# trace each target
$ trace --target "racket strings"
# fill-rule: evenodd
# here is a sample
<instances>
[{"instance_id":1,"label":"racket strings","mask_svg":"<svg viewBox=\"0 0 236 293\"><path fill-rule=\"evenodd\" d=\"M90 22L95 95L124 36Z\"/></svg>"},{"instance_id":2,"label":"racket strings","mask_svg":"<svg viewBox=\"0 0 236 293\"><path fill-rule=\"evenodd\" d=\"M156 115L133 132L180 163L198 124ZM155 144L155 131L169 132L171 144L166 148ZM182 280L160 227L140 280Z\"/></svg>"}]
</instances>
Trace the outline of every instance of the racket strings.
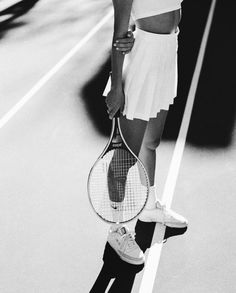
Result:
<instances>
[{"instance_id":1,"label":"racket strings","mask_svg":"<svg viewBox=\"0 0 236 293\"><path fill-rule=\"evenodd\" d=\"M110 151L97 161L91 172L89 182L89 189L90 199L93 207L100 217L111 222L125 222L134 218L143 208L147 199L148 192L148 188L142 185L140 178L147 177L146 171L136 157L134 156L126 150L122 149L117 149Z\"/></svg>"},{"instance_id":2,"label":"racket strings","mask_svg":"<svg viewBox=\"0 0 236 293\"><path fill-rule=\"evenodd\" d=\"M123 178L123 179L127 177L127 174L131 166L132 167L137 161L137 159L125 150L121 149L116 149L118 150L115 150L109 167L110 167L113 173L115 178Z\"/></svg>"},{"instance_id":3,"label":"racket strings","mask_svg":"<svg viewBox=\"0 0 236 293\"><path fill-rule=\"evenodd\" d=\"M116 202L121 202L124 200L125 194L125 190L127 178L127 174L128 174L130 168L135 164L137 160L136 158L132 156L126 150L120 149L116 149L118 150L115 150L111 161L109 165L108 174L107 179L108 177L108 182L109 196L110 200Z\"/></svg>"}]
</instances>

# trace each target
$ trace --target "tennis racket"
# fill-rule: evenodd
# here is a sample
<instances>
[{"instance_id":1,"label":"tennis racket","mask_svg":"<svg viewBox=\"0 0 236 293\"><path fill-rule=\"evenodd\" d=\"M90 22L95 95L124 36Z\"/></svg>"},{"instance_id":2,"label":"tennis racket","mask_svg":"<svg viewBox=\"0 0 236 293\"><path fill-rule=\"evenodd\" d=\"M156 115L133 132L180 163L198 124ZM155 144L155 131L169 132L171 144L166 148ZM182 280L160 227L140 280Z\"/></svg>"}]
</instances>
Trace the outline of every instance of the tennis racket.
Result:
<instances>
[{"instance_id":1,"label":"tennis racket","mask_svg":"<svg viewBox=\"0 0 236 293\"><path fill-rule=\"evenodd\" d=\"M149 181L147 173L142 163L136 155L131 150L125 141L121 131L119 116L118 112L112 120L112 128L109 140L104 150L91 169L88 178L87 186L89 199L94 210L98 216L107 222L112 223L124 223L130 221L140 214L146 204L149 192Z\"/></svg>"}]
</instances>

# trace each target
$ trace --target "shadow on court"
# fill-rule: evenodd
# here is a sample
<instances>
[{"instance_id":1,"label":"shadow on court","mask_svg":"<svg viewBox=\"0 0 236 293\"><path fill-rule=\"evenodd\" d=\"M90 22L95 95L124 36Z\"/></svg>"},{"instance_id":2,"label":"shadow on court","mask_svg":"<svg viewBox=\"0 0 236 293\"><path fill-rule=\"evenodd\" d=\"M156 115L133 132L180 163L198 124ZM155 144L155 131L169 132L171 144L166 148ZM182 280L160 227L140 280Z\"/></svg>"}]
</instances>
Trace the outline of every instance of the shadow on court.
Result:
<instances>
[{"instance_id":1,"label":"shadow on court","mask_svg":"<svg viewBox=\"0 0 236 293\"><path fill-rule=\"evenodd\" d=\"M91 293L100 293L105 292L111 280L114 279L108 293L127 293L131 292L136 274L143 269L144 265L135 265L129 264L121 260L107 242L105 248L103 258L104 263L102 268L90 292ZM148 223L142 222L138 220L136 224L135 230L136 234L136 241L140 247L144 252L151 246L152 240L152 236L154 232L155 228L155 223ZM186 232L187 228L174 228L166 227L164 239L163 241L167 241L170 237L181 235Z\"/></svg>"},{"instance_id":2,"label":"shadow on court","mask_svg":"<svg viewBox=\"0 0 236 293\"><path fill-rule=\"evenodd\" d=\"M13 21L15 20L19 17L25 14L33 8L39 0L22 0L15 4L2 11L0 11L0 38L3 38L7 31L19 27L26 24L25 23L25 22L20 21L16 23Z\"/></svg>"},{"instance_id":3,"label":"shadow on court","mask_svg":"<svg viewBox=\"0 0 236 293\"><path fill-rule=\"evenodd\" d=\"M235 120L236 101L235 96L235 72L236 60L234 56L236 40L234 29L234 13L236 5L233 1L226 5L222 0L218 0L216 6L213 22L209 37L203 65L195 99L187 140L190 143L196 146L211 148L230 147ZM181 121L182 113L184 109L184 101L186 100L196 61L198 50L205 24L202 19L194 20L194 13L184 13L181 25L181 29L179 49L179 79L178 98L176 99L174 107L171 108L164 135L164 139L176 139ZM199 7L199 3L190 3L186 2L184 6L184 11L195 11L197 16L201 15L205 18L208 11L205 7L212 1L204 1L204 8L200 12Z\"/></svg>"},{"instance_id":4,"label":"shadow on court","mask_svg":"<svg viewBox=\"0 0 236 293\"><path fill-rule=\"evenodd\" d=\"M105 63L100 67L98 71L88 82L82 89L81 93L78 95L83 97L81 98L84 100L87 111L92 121L94 126L97 130L102 135L108 136L111 131L111 120L108 118L106 105L105 103L105 99L102 95L103 92L111 70L111 62L109 56Z\"/></svg>"},{"instance_id":5,"label":"shadow on court","mask_svg":"<svg viewBox=\"0 0 236 293\"><path fill-rule=\"evenodd\" d=\"M226 5L222 0L218 0L208 43L197 91L187 139L188 143L198 147L211 148L225 148L231 146L232 134L235 122L235 117L236 101L234 95L235 82L233 73L236 65L236 61L234 57L235 47L235 35L233 31L234 26L233 22L234 18L233 14L235 10L235 3L231 2ZM178 96L175 100L174 106L171 105L163 136L163 140L176 140L178 134L196 63L197 58L211 3L211 0L200 2L186 2L183 6L183 16L180 27L179 46L179 77ZM132 266L120 261L112 249L107 244L105 248L103 259L104 265L90 293L103 292L112 278L115 278L109 292L131 292L135 274L143 268L142 266ZM82 97L95 128L103 135L109 135L110 131L110 121L107 117L106 109L104 99L102 96L110 70L110 62L108 59L104 65L91 79L84 87L82 91ZM155 224L149 224L145 228L139 220L136 225L136 241L144 251L149 247L152 240ZM167 228L165 236L166 239L172 236L183 234L186 230Z\"/></svg>"},{"instance_id":6,"label":"shadow on court","mask_svg":"<svg viewBox=\"0 0 236 293\"><path fill-rule=\"evenodd\" d=\"M210 148L229 147L231 143L232 133L235 121L236 100L234 96L235 81L233 72L236 65L236 60L234 57L236 37L233 31L234 26L233 21L235 19L228 14L233 14L235 4L231 3L231 10L223 4L223 0L217 2L212 29L210 34L202 71L198 86L192 115L188 133L187 142L193 145L201 147ZM211 2L212 1L208 0L200 4L197 2L192 3L185 2L183 8L183 17L180 25L179 50L179 78L178 95L173 106L171 106L169 112L163 136L163 140L176 140L179 131L188 94L206 22ZM103 135L109 135L110 131L110 120L108 119L104 100L102 96L110 70L110 60L108 59L100 69L82 89L82 97L84 101L91 119L94 123L94 127Z\"/></svg>"}]
</instances>

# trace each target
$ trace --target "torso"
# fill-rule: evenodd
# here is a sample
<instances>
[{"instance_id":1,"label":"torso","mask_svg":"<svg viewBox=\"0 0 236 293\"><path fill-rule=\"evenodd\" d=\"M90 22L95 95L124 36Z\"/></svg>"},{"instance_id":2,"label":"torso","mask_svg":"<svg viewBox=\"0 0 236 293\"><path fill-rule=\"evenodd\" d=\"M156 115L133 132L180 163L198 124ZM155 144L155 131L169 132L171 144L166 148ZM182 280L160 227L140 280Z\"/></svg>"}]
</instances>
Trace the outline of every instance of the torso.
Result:
<instances>
[{"instance_id":1,"label":"torso","mask_svg":"<svg viewBox=\"0 0 236 293\"><path fill-rule=\"evenodd\" d=\"M135 20L135 23L138 28L152 33L163 34L170 34L176 32L178 26L181 18L181 9L177 9L177 10L172 11L165 13L164 13L157 15L141 18Z\"/></svg>"}]
</instances>

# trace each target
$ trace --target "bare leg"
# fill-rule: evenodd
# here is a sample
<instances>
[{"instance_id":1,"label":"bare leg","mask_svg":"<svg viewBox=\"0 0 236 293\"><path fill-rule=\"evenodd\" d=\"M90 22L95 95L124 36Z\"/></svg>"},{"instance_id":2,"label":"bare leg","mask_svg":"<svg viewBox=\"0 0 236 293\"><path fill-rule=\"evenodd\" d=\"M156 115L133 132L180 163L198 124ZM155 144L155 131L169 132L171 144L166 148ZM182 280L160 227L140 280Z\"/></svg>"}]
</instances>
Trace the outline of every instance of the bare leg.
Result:
<instances>
[{"instance_id":1,"label":"bare leg","mask_svg":"<svg viewBox=\"0 0 236 293\"><path fill-rule=\"evenodd\" d=\"M119 171L119 160L122 160L123 156L125 159L125 154L123 155L121 150L117 150L114 154L111 162L109 166L108 175L108 184L109 196L111 201L112 213L113 220L117 223L123 220L122 216L123 202L125 194L126 177L130 167L135 163L135 161L126 166L127 170L123 169ZM143 121L138 119L130 120L126 119L126 117L122 116L120 118L120 124L123 136L126 142L132 151L138 156L147 124L147 121Z\"/></svg>"},{"instance_id":2,"label":"bare leg","mask_svg":"<svg viewBox=\"0 0 236 293\"><path fill-rule=\"evenodd\" d=\"M140 160L142 161L146 170L147 171L150 183L150 188L148 200L145 209L151 209L155 208L157 199L155 184L155 178L156 156L156 150L160 143L168 111L162 110L158 113L156 118L151 118L148 123L143 140L141 148L139 155ZM143 179L141 175L141 180L143 183Z\"/></svg>"},{"instance_id":3,"label":"bare leg","mask_svg":"<svg viewBox=\"0 0 236 293\"><path fill-rule=\"evenodd\" d=\"M151 118L148 123L142 143L141 149L139 153L139 157L147 171L149 178L151 187L152 186L153 186L155 181L155 177L156 155L156 150L160 143L168 111L162 110L158 113L156 118Z\"/></svg>"},{"instance_id":4,"label":"bare leg","mask_svg":"<svg viewBox=\"0 0 236 293\"><path fill-rule=\"evenodd\" d=\"M126 153L122 150L119 149L115 151L108 169L108 181L109 195L111 200L115 202L122 202L124 198L124 188L126 180L126 176L130 168L135 164L135 160L131 161L126 165L119 171L119 161L125 160ZM147 121L139 120L140 119L129 120L122 116L121 115L120 122L121 130L125 140L131 150L138 156L142 143L147 124Z\"/></svg>"},{"instance_id":5,"label":"bare leg","mask_svg":"<svg viewBox=\"0 0 236 293\"><path fill-rule=\"evenodd\" d=\"M126 176L130 168L135 164L135 160L131 161L126 165L119 171L119 161L126 160L126 152L119 149L115 151L108 169L108 181L109 195L111 200L115 202L122 202L124 198L124 188L126 180ZM121 130L125 140L131 150L138 156L142 143L144 135L147 125L147 121L139 120L140 119L129 120L122 116L121 115L120 122Z\"/></svg>"},{"instance_id":6,"label":"bare leg","mask_svg":"<svg viewBox=\"0 0 236 293\"><path fill-rule=\"evenodd\" d=\"M147 203L144 210L141 214L139 218L141 221L152 222L158 222L170 227L182 228L187 226L187 221L185 218L169 209L166 208L156 196L155 183L155 177L156 155L156 150L160 143L168 111L162 110L157 116L156 118L149 120L143 140L140 152L139 157L143 163L148 173L149 178L151 187Z\"/></svg>"},{"instance_id":7,"label":"bare leg","mask_svg":"<svg viewBox=\"0 0 236 293\"><path fill-rule=\"evenodd\" d=\"M137 157L140 151L144 135L147 125L147 121L142 120L138 119L130 120L126 119L126 117L121 115L120 120L121 129L125 140L130 148L134 153Z\"/></svg>"}]
</instances>

